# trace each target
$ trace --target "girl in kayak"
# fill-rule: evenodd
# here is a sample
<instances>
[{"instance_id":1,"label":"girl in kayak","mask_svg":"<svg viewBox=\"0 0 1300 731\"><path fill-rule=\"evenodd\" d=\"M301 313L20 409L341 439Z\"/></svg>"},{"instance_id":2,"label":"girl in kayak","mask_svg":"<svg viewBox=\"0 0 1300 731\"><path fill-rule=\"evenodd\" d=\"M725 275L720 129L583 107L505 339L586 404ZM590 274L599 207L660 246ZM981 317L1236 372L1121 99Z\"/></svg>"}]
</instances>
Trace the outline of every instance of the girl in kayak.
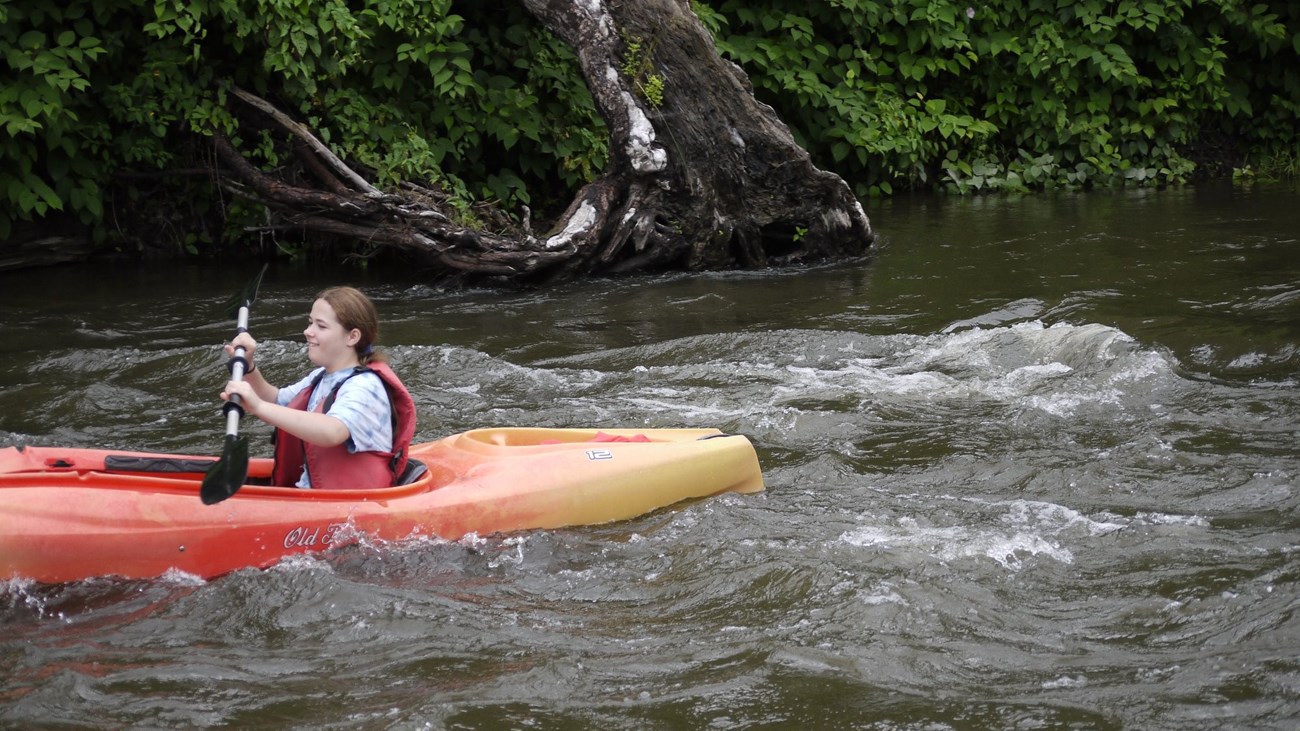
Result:
<instances>
[{"instance_id":1,"label":"girl in kayak","mask_svg":"<svg viewBox=\"0 0 1300 731\"><path fill-rule=\"evenodd\" d=\"M304 332L310 361L317 367L296 384L280 388L269 383L254 361L257 342L245 331L224 347L230 356L242 345L248 365L244 381L230 381L221 395L223 401L238 393L245 411L276 428L273 484L321 489L382 488L396 484L405 471L407 449L415 430L415 411L412 397L382 356L373 350L379 327L377 310L369 298L353 287L330 287L316 295Z\"/></svg>"}]
</instances>

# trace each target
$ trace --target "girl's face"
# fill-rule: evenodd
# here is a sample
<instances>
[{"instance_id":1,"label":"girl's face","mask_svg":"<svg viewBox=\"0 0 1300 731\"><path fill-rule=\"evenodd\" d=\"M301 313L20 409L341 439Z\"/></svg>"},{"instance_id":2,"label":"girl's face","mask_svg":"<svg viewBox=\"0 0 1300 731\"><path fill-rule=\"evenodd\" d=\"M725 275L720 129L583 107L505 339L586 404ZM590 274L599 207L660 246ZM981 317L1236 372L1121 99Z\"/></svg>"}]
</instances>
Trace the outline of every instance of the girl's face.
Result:
<instances>
[{"instance_id":1,"label":"girl's face","mask_svg":"<svg viewBox=\"0 0 1300 731\"><path fill-rule=\"evenodd\" d=\"M317 299L313 304L309 318L309 323L304 333L308 348L309 361L319 366L323 366L330 372L357 365L358 360L354 347L359 341L361 334L358 329L345 330L330 304L323 299Z\"/></svg>"}]
</instances>

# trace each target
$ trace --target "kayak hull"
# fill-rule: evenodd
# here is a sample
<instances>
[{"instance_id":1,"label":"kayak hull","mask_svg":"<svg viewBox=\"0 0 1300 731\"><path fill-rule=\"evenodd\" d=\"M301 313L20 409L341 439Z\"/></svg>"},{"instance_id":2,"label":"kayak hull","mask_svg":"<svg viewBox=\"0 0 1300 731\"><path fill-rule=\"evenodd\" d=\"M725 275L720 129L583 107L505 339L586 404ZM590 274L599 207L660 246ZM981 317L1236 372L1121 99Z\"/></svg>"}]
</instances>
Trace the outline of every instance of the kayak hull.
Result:
<instances>
[{"instance_id":1,"label":"kayak hull","mask_svg":"<svg viewBox=\"0 0 1300 731\"><path fill-rule=\"evenodd\" d=\"M389 542L427 536L453 540L466 536L603 523L626 519L682 501L728 492L751 493L765 489L756 456L748 439L710 429L608 430L498 428L471 431L410 447L410 457L429 468L418 480L398 487L362 490L304 490L248 484L226 501L206 506L198 499L203 466L213 458L88 449L33 447L0 449L0 579L21 578L54 583L105 575L147 579L175 569L207 579L246 567L264 568L294 554L322 551L368 538ZM250 480L270 475L271 460L255 458L250 463Z\"/></svg>"}]
</instances>

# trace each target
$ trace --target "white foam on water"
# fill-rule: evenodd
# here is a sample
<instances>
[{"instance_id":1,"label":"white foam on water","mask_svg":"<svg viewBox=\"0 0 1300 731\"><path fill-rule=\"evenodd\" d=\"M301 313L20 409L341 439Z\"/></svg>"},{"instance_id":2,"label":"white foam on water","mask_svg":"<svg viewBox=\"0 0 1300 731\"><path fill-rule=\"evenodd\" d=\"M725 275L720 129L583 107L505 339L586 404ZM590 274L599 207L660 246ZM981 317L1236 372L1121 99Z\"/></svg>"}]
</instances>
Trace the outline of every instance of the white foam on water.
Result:
<instances>
[{"instance_id":1,"label":"white foam on water","mask_svg":"<svg viewBox=\"0 0 1300 731\"><path fill-rule=\"evenodd\" d=\"M208 582L199 575L174 568L170 568L165 571L160 578L162 582L170 585L184 587L191 587L204 585Z\"/></svg>"},{"instance_id":2,"label":"white foam on water","mask_svg":"<svg viewBox=\"0 0 1300 731\"><path fill-rule=\"evenodd\" d=\"M885 394L897 396L930 396L949 397L970 395L958 379L942 373L930 371L909 372L901 371L896 368L882 368L877 364L865 362L856 362L848 365L842 372L858 382L853 384L868 394ZM834 381L830 377L826 381Z\"/></svg>"},{"instance_id":3,"label":"white foam on water","mask_svg":"<svg viewBox=\"0 0 1300 731\"><path fill-rule=\"evenodd\" d=\"M1267 363L1269 359L1269 355L1262 353L1245 353L1234 358L1227 366L1230 369L1246 369L1259 367Z\"/></svg>"},{"instance_id":4,"label":"white foam on water","mask_svg":"<svg viewBox=\"0 0 1300 731\"><path fill-rule=\"evenodd\" d=\"M1042 683L1042 688L1050 690L1053 689L1078 688L1086 687L1088 683L1086 676L1082 675L1076 676L1061 676L1051 680Z\"/></svg>"},{"instance_id":5,"label":"white foam on water","mask_svg":"<svg viewBox=\"0 0 1300 731\"><path fill-rule=\"evenodd\" d=\"M1093 520L1070 508L1052 503L1019 500L991 505L1002 510L997 526L930 526L910 517L897 518L893 524L866 525L842 534L839 540L856 547L918 551L942 562L981 557L988 558L1010 571L1022 569L1024 558L1043 556L1067 565L1073 563L1074 553L1062 543L1066 540L1103 535L1122 528L1121 524Z\"/></svg>"},{"instance_id":6,"label":"white foam on water","mask_svg":"<svg viewBox=\"0 0 1300 731\"><path fill-rule=\"evenodd\" d=\"M1054 503L1041 501L1017 500L1005 504L1008 509L1002 521L1012 525L1030 527L1038 527L1056 534L1068 533L1091 537L1105 535L1121 529L1125 525L1108 520L1095 520L1071 508Z\"/></svg>"},{"instance_id":7,"label":"white foam on water","mask_svg":"<svg viewBox=\"0 0 1300 731\"><path fill-rule=\"evenodd\" d=\"M1198 515L1182 515L1144 511L1135 513L1132 518L1104 512L1103 516L1107 519L1123 526L1179 526L1197 528L1209 528L1211 524L1208 518Z\"/></svg>"},{"instance_id":8,"label":"white foam on water","mask_svg":"<svg viewBox=\"0 0 1300 731\"><path fill-rule=\"evenodd\" d=\"M858 598L864 604L874 606L889 605L893 604L905 606L908 602L894 588L890 582L883 582L869 589L858 592Z\"/></svg>"},{"instance_id":9,"label":"white foam on water","mask_svg":"<svg viewBox=\"0 0 1300 731\"><path fill-rule=\"evenodd\" d=\"M35 580L19 577L14 577L0 583L0 602L8 608L15 608L21 605L26 608L37 612L38 616L46 616L47 603L37 590L38 584Z\"/></svg>"},{"instance_id":10,"label":"white foam on water","mask_svg":"<svg viewBox=\"0 0 1300 731\"><path fill-rule=\"evenodd\" d=\"M960 527L931 528L903 523L893 526L866 526L842 535L840 539L852 546L919 551L943 562L982 556L993 560L1005 568L1015 571L1021 568L1023 555L1035 556L1044 555L1065 564L1073 563L1073 555L1069 550L1038 535L1020 532L1010 532Z\"/></svg>"},{"instance_id":11,"label":"white foam on water","mask_svg":"<svg viewBox=\"0 0 1300 731\"><path fill-rule=\"evenodd\" d=\"M699 421L703 424L739 414L733 409L720 408L716 405L692 404L685 404L669 400L631 397L624 401L640 410L647 411L653 413L672 413L691 421Z\"/></svg>"},{"instance_id":12,"label":"white foam on water","mask_svg":"<svg viewBox=\"0 0 1300 731\"><path fill-rule=\"evenodd\" d=\"M442 349L444 364L456 372L420 374L432 390L460 400L438 399L446 420L469 422L488 416L498 420L550 425L575 422L716 425L810 438L831 419L844 428L869 429L878 419L952 420L951 410L980 409L985 417L1011 423L1025 415L1065 420L1095 416L1117 421L1150 417L1152 393L1179 379L1165 355L1135 346L1133 339L1118 329L1098 324L1046 324L1036 320L929 335L875 335L842 331L788 330L727 336L698 336L567 357L523 367L467 349ZM537 393L553 393L552 406L522 412L519 404Z\"/></svg>"},{"instance_id":13,"label":"white foam on water","mask_svg":"<svg viewBox=\"0 0 1300 731\"><path fill-rule=\"evenodd\" d=\"M286 572L315 571L322 571L333 575L335 569L319 552L308 552L288 555L270 567L268 571Z\"/></svg>"},{"instance_id":14,"label":"white foam on water","mask_svg":"<svg viewBox=\"0 0 1300 731\"><path fill-rule=\"evenodd\" d=\"M799 337L813 342L803 348L820 356L792 355L793 363L761 371L762 378L774 381L773 402L780 405L812 395L822 398L859 399L864 405L885 400L896 406L912 402L931 404L982 402L1068 418L1089 407L1124 408L1127 401L1145 398L1162 378L1176 378L1168 359L1156 352L1137 348L1131 336L1105 325L1044 324L1036 320L1003 327L978 328L931 336L894 335L835 344L832 340L847 337L844 333L799 333ZM734 363L735 371L754 376L761 372ZM850 357L860 350L872 351L870 355ZM818 339L828 342L818 349Z\"/></svg>"}]
</instances>

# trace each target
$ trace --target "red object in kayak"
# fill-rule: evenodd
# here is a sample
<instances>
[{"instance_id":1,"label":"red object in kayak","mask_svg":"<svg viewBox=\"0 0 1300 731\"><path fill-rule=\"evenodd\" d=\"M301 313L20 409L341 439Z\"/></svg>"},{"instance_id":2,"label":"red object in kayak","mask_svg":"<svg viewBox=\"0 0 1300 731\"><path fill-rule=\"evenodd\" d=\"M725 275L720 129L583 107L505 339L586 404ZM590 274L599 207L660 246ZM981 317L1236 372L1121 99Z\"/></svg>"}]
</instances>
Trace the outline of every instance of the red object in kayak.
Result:
<instances>
[{"instance_id":1,"label":"red object in kayak","mask_svg":"<svg viewBox=\"0 0 1300 731\"><path fill-rule=\"evenodd\" d=\"M428 536L454 540L464 536L599 523L626 519L685 500L728 492L751 493L765 489L754 449L747 438L710 429L610 430L500 428L471 431L410 447L410 457L428 469L410 484L380 489L316 491L248 484L227 500L210 506L199 501L199 488L210 457L71 448L15 447L0 449L0 579L25 578L43 582L61 582L106 575L148 579L175 569L209 579L245 567L267 567L290 555L323 550L355 542L362 535L386 542ZM265 478L271 474L271 459L253 458L249 466L250 479Z\"/></svg>"}]
</instances>

